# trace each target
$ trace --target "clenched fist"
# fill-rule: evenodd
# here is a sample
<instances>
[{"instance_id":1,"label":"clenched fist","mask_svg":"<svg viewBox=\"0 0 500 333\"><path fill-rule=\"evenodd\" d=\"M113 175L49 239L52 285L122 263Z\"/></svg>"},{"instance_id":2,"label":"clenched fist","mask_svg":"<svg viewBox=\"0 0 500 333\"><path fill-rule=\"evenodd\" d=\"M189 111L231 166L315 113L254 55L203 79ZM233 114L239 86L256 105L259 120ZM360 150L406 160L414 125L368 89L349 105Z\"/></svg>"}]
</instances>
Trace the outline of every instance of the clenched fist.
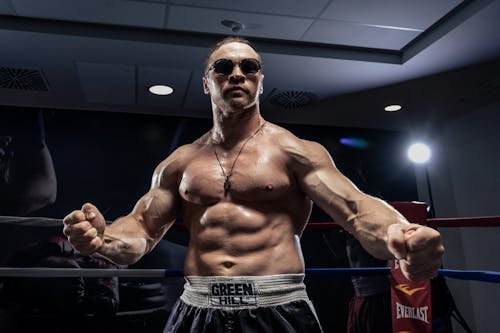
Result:
<instances>
[{"instance_id":1,"label":"clenched fist","mask_svg":"<svg viewBox=\"0 0 500 333\"><path fill-rule=\"evenodd\" d=\"M106 224L105 219L96 207L89 203L85 203L80 210L75 210L66 216L63 221L64 225L63 232L68 238L69 242L80 252L83 254L91 254L99 250L103 243L103 237Z\"/></svg>"},{"instance_id":2,"label":"clenched fist","mask_svg":"<svg viewBox=\"0 0 500 333\"><path fill-rule=\"evenodd\" d=\"M441 238L439 232L431 228L416 224L391 224L388 229L388 245L389 249L396 259L399 259L402 272L406 278L415 281L420 281L427 280L436 276L437 272L441 265L441 258L444 252L444 248L441 242Z\"/></svg>"}]
</instances>

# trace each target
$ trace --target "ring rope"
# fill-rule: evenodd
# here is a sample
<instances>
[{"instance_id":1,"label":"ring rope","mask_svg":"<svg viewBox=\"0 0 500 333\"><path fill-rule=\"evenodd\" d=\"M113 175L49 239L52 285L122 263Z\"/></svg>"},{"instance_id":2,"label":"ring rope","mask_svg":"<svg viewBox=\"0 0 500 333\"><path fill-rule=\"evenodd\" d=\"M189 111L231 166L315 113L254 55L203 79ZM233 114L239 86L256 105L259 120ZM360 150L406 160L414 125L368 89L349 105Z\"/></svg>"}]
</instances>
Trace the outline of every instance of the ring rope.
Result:
<instances>
[{"instance_id":1,"label":"ring rope","mask_svg":"<svg viewBox=\"0 0 500 333\"><path fill-rule=\"evenodd\" d=\"M466 217L444 218L431 218L426 220L426 224L431 227L500 227L500 216L483 216L481 217Z\"/></svg>"},{"instance_id":2,"label":"ring rope","mask_svg":"<svg viewBox=\"0 0 500 333\"><path fill-rule=\"evenodd\" d=\"M57 268L35 267L31 268L7 267L0 267L0 277L27 277L31 278L76 277L101 278L115 277L156 278L183 276L182 270L158 269L101 269L79 268Z\"/></svg>"},{"instance_id":3,"label":"ring rope","mask_svg":"<svg viewBox=\"0 0 500 333\"><path fill-rule=\"evenodd\" d=\"M440 218L428 218L423 220L422 223L431 227L500 227L500 216L483 216L481 217L462 217ZM57 227L63 225L62 220L58 219L46 218L20 217L0 216L0 224L11 224L24 227ZM341 229L341 226L334 222L310 222L306 224L306 230L322 230ZM185 225L180 223L174 223L170 229L174 231L186 231L187 229ZM106 222L111 225L111 220ZM43 222L39 221L43 218Z\"/></svg>"},{"instance_id":4,"label":"ring rope","mask_svg":"<svg viewBox=\"0 0 500 333\"><path fill-rule=\"evenodd\" d=\"M76 268L48 268L42 267L30 268L8 267L0 267L0 277L18 277L41 278L70 277L82 277L95 278L116 277L153 278L176 277L184 277L184 273L182 270L168 269L98 269ZM371 268L307 268L305 271L307 276L316 277L331 277L360 276L365 276L384 275L390 273L390 267L373 267ZM500 283L500 272L492 271L438 269L438 276L447 277L456 279Z\"/></svg>"}]
</instances>

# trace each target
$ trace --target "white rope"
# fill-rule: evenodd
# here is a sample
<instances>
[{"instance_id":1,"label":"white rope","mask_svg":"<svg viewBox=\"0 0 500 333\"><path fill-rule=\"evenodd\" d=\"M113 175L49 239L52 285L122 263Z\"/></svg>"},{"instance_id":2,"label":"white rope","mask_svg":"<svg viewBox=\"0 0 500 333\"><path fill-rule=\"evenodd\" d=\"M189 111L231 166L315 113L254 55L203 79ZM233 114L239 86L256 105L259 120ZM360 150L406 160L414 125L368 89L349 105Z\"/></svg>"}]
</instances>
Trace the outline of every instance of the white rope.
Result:
<instances>
[{"instance_id":1,"label":"white rope","mask_svg":"<svg viewBox=\"0 0 500 333\"><path fill-rule=\"evenodd\" d=\"M30 268L8 267L0 267L0 277L20 277L43 278L66 277L90 277L94 278L115 277L130 277L153 278L162 278L167 275L172 276L176 276L178 272L180 277L182 275L180 271L171 271L171 274L164 269L97 269L75 268Z\"/></svg>"}]
</instances>

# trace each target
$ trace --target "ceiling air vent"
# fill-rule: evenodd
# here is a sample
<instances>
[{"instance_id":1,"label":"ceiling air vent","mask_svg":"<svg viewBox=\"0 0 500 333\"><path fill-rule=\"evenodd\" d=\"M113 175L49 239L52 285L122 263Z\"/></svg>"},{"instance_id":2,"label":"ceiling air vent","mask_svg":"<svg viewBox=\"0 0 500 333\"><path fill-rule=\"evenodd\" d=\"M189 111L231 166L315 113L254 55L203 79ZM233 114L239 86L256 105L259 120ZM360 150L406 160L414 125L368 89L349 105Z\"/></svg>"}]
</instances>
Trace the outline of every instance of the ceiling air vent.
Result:
<instances>
[{"instance_id":1,"label":"ceiling air vent","mask_svg":"<svg viewBox=\"0 0 500 333\"><path fill-rule=\"evenodd\" d=\"M282 91L273 95L268 101L272 104L284 108L289 109L302 107L313 103L317 100L317 96L311 92L301 91Z\"/></svg>"},{"instance_id":2,"label":"ceiling air vent","mask_svg":"<svg viewBox=\"0 0 500 333\"><path fill-rule=\"evenodd\" d=\"M42 75L41 71L33 69L18 68L4 67L0 67L0 88L15 89L19 90L34 91L48 91L48 87L46 81Z\"/></svg>"}]
</instances>

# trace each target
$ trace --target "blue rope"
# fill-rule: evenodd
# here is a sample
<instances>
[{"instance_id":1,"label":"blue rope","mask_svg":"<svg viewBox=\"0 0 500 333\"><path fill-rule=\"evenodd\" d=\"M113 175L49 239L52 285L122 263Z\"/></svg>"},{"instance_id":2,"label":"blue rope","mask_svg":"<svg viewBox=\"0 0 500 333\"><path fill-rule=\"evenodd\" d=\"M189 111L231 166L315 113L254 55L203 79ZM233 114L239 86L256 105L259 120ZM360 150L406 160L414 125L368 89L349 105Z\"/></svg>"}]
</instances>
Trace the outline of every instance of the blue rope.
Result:
<instances>
[{"instance_id":1,"label":"blue rope","mask_svg":"<svg viewBox=\"0 0 500 333\"><path fill-rule=\"evenodd\" d=\"M456 279L467 280L481 281L486 282L500 283L500 272L492 271L467 270L469 271L459 270L441 269L437 272L439 276L444 276Z\"/></svg>"},{"instance_id":2,"label":"blue rope","mask_svg":"<svg viewBox=\"0 0 500 333\"><path fill-rule=\"evenodd\" d=\"M390 273L390 267L373 267L371 268L307 268L305 271L308 277L318 277L323 278L355 276L366 276L385 275ZM449 277L449 278L487 282L500 283L500 272L490 271L466 270L461 270L439 269L438 272L438 276ZM165 277L181 277L185 275L182 270L175 270L165 269Z\"/></svg>"}]
</instances>

